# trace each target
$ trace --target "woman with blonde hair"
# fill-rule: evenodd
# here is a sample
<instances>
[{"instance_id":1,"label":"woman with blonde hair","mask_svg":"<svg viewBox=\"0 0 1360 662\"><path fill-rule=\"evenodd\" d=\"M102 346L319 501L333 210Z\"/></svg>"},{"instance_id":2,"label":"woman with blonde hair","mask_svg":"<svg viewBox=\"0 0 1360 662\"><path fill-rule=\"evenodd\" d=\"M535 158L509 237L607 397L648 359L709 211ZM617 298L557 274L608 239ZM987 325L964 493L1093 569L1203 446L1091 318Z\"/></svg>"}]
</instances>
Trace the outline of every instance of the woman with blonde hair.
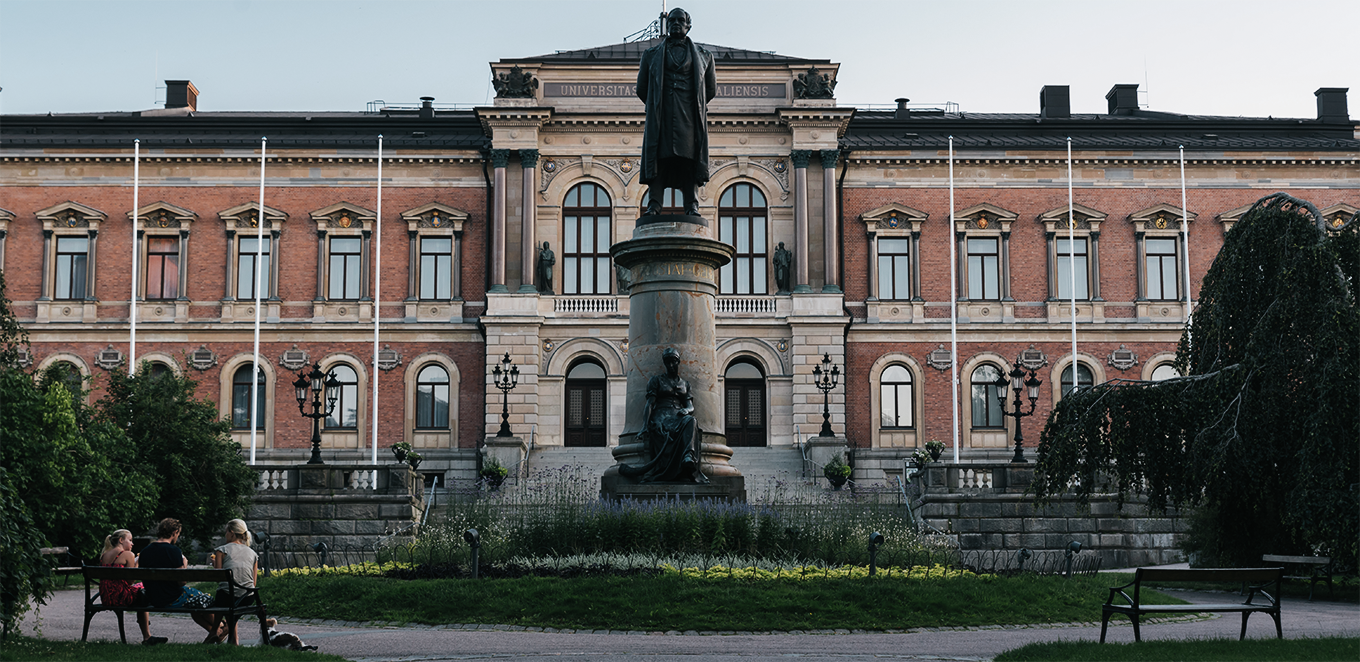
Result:
<instances>
[{"instance_id":1,"label":"woman with blonde hair","mask_svg":"<svg viewBox=\"0 0 1360 662\"><path fill-rule=\"evenodd\" d=\"M136 608L147 604L143 584L139 582L134 583L124 580L100 580L100 600L105 606ZM99 559L99 565L106 567L123 567L134 568L138 567L138 559L132 552L132 533L125 529L119 529L106 536ZM149 616L147 611L137 611L137 621L143 636L142 645L155 645L167 642L168 638L151 636L149 630Z\"/></svg>"},{"instance_id":2,"label":"woman with blonde hair","mask_svg":"<svg viewBox=\"0 0 1360 662\"><path fill-rule=\"evenodd\" d=\"M212 558L214 567L230 569L233 580L240 588L254 588L258 570L258 555L250 547L251 535L245 522L240 519L234 519L228 522L224 532L226 543L213 550ZM233 595L227 582L222 582L214 598L214 607L230 607L249 594L243 593ZM239 629L232 633L231 644L239 645ZM215 636L217 641L221 641L225 636L225 623L223 623L224 630ZM214 616L214 630L222 617ZM208 639L214 639L214 635L210 634Z\"/></svg>"}]
</instances>

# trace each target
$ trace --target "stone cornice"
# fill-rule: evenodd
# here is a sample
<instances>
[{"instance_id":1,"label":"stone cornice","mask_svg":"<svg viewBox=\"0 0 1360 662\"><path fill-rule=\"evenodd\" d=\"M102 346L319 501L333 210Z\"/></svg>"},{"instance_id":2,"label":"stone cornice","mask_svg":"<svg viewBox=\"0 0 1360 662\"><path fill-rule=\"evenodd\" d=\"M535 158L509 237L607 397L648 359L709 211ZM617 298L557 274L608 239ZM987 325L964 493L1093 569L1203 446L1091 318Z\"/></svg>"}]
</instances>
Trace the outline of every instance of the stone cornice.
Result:
<instances>
[{"instance_id":1,"label":"stone cornice","mask_svg":"<svg viewBox=\"0 0 1360 662\"><path fill-rule=\"evenodd\" d=\"M1347 157L1327 158L1309 158L1289 157L1267 158L1256 156L1237 158L1185 159L1186 165L1256 165L1277 166L1282 165L1335 167L1360 165L1360 155ZM1066 157L1046 158L1022 156L969 158L956 156L953 162L957 165L1022 165L1067 166ZM901 165L946 164L950 161L947 155L928 157L917 156L905 157L866 155L852 151L847 161L853 165ZM1175 157L1119 157L1072 158L1072 165L1117 165L1144 166L1150 165L1179 166L1180 160Z\"/></svg>"},{"instance_id":2,"label":"stone cornice","mask_svg":"<svg viewBox=\"0 0 1360 662\"><path fill-rule=\"evenodd\" d=\"M86 154L0 154L0 164L41 163L133 163L133 155ZM169 155L141 156L141 163L186 163L259 164L259 155ZM376 164L377 156L314 156L300 157L269 154L267 158L270 164ZM479 164L482 159L480 153L469 150L470 154L441 156L383 156L384 164L443 164L460 163Z\"/></svg>"}]
</instances>

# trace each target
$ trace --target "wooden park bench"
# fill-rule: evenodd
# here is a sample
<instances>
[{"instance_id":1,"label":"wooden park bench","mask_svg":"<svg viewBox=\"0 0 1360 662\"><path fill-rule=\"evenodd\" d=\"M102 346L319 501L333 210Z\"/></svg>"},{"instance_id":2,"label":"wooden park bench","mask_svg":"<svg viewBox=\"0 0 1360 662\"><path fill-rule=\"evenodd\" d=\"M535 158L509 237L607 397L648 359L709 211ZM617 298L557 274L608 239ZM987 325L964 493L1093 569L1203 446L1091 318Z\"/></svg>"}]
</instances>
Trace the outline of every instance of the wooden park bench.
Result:
<instances>
[{"instance_id":1,"label":"wooden park bench","mask_svg":"<svg viewBox=\"0 0 1360 662\"><path fill-rule=\"evenodd\" d=\"M1334 599L1330 558L1318 556L1295 556L1266 554L1262 556L1262 563L1271 566L1278 565L1288 570L1291 565L1303 571L1292 575L1285 575L1283 579L1305 580L1309 582L1309 601L1313 601L1313 589L1316 583L1325 581L1329 590L1329 598Z\"/></svg>"},{"instance_id":2,"label":"wooden park bench","mask_svg":"<svg viewBox=\"0 0 1360 662\"><path fill-rule=\"evenodd\" d=\"M104 611L112 611L117 614L121 642L127 643L124 622L124 612L192 613L202 612L225 617L229 636L235 636L237 623L241 616L254 615L259 619L262 645L268 643L268 629L265 623L267 617L265 604L259 599L258 589L242 587L234 581L230 569L196 568L174 569L130 568L95 566L85 565L82 569L85 582L85 608L82 641L86 641L91 620L95 614ZM232 606L197 610L181 607L155 607L148 604L137 606L119 606L103 605L98 590L100 580L120 580L134 582L165 581L190 584L199 582L228 583L232 589L233 596L244 590L245 595L235 600Z\"/></svg>"},{"instance_id":3,"label":"wooden park bench","mask_svg":"<svg viewBox=\"0 0 1360 662\"><path fill-rule=\"evenodd\" d=\"M1280 568L1228 569L1169 569L1137 568L1133 582L1109 589L1109 596L1102 609L1102 628L1100 641L1104 644L1110 615L1117 613L1127 615L1132 621L1136 641L1141 641L1139 625L1141 615L1151 613L1170 613L1189 614L1209 612L1239 612L1243 615L1240 639L1244 639L1249 616L1253 613L1268 613L1274 620L1278 638L1282 638L1279 595L1282 572ZM1249 589L1245 602L1239 603L1165 605L1143 605L1140 600L1140 590L1142 583L1213 582L1244 583ZM1128 604L1115 604L1115 596L1121 596ZM1259 595L1268 602L1259 603L1252 602ZM1133 586L1132 597L1124 590ZM1270 592L1264 589L1273 586Z\"/></svg>"}]
</instances>

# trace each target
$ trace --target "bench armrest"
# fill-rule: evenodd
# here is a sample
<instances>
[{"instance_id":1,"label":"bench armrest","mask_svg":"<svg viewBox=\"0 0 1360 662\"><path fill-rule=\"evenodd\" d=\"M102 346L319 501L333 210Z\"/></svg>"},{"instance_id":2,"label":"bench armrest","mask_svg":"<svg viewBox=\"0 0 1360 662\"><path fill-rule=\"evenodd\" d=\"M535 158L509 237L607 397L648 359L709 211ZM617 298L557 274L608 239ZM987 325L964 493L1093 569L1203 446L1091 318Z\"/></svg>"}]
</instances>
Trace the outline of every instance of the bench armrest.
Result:
<instances>
[{"instance_id":1,"label":"bench armrest","mask_svg":"<svg viewBox=\"0 0 1360 662\"><path fill-rule=\"evenodd\" d=\"M1247 586L1249 590L1245 604L1253 604L1253 599L1259 594L1269 601L1269 605L1273 607L1279 605L1279 600L1264 588L1274 585L1275 582L1266 583Z\"/></svg>"},{"instance_id":2,"label":"bench armrest","mask_svg":"<svg viewBox=\"0 0 1360 662\"><path fill-rule=\"evenodd\" d=\"M1133 581L1132 583L1117 587L1109 588L1109 595L1105 604L1105 605L1110 606L1114 605L1114 599L1116 595L1122 596L1123 598L1128 604L1127 606L1137 606L1136 602L1123 590L1128 587L1133 585Z\"/></svg>"}]
</instances>

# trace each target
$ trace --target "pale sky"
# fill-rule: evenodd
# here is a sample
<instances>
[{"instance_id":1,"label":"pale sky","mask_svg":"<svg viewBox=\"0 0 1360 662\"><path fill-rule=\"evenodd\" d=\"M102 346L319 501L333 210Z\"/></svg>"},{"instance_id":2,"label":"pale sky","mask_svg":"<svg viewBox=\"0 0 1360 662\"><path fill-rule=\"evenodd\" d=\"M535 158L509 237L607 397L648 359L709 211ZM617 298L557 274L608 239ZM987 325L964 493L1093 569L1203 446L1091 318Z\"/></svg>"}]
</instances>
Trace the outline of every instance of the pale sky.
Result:
<instances>
[{"instance_id":1,"label":"pale sky","mask_svg":"<svg viewBox=\"0 0 1360 662\"><path fill-rule=\"evenodd\" d=\"M1039 89L1046 84L1071 85L1072 112L1106 112L1105 94L1114 83L1139 83L1141 101L1154 110L1195 114L1315 118L1318 87L1351 87L1351 117L1360 117L1360 66L1350 36L1360 22L1360 1L1160 0L1058 2L907 0L669 0L693 15L692 37L699 42L840 62L837 98L842 105L890 104L898 96L914 102L957 102L965 112L1037 112ZM0 0L0 113L47 113L142 110L162 106L164 79L191 79L200 91L200 111L360 111L372 99L407 105L432 95L438 104L484 105L492 100L488 62L622 42L660 13L661 0L453 0L437 1L375 0L332 2L292 0L65 1Z\"/></svg>"}]
</instances>

